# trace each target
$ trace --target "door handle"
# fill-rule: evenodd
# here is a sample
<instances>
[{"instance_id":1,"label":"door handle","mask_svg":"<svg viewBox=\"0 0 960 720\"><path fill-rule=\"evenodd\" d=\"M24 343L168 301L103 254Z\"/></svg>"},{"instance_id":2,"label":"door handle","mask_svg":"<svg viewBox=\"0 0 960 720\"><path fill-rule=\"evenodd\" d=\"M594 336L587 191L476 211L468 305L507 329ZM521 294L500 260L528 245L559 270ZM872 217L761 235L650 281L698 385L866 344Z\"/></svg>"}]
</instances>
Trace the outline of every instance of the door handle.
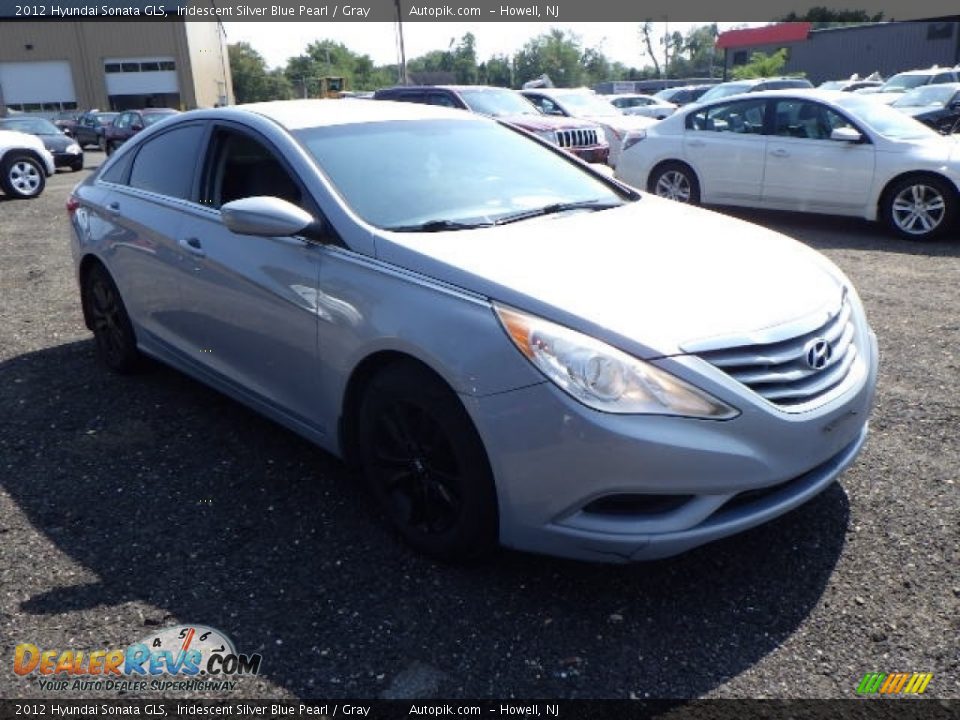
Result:
<instances>
[{"instance_id":1,"label":"door handle","mask_svg":"<svg viewBox=\"0 0 960 720\"><path fill-rule=\"evenodd\" d=\"M118 201L114 201L107 204L107 209L110 213L115 215L120 213L120 205Z\"/></svg>"},{"instance_id":2,"label":"door handle","mask_svg":"<svg viewBox=\"0 0 960 720\"><path fill-rule=\"evenodd\" d=\"M179 246L191 254L197 257L205 257L205 253L199 239L195 237L190 237L179 240Z\"/></svg>"},{"instance_id":3,"label":"door handle","mask_svg":"<svg viewBox=\"0 0 960 720\"><path fill-rule=\"evenodd\" d=\"M769 152L769 155L780 158L784 158L789 156L789 152L782 148L777 148Z\"/></svg>"}]
</instances>

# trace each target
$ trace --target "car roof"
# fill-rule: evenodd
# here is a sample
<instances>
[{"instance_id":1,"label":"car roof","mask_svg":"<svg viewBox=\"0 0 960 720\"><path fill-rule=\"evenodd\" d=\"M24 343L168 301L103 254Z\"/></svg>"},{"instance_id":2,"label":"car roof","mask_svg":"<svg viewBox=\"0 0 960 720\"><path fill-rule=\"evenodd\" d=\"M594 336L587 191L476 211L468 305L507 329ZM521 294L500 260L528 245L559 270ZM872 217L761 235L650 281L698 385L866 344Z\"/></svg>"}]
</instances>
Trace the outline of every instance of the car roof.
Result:
<instances>
[{"instance_id":1,"label":"car roof","mask_svg":"<svg viewBox=\"0 0 960 720\"><path fill-rule=\"evenodd\" d=\"M799 87L801 88L789 88L766 90L730 95L710 101L689 106L699 108L707 107L717 104L721 104L738 100L757 100L768 98L788 97L797 98L808 98L823 101L835 101L839 98L844 97L848 98L857 96L843 93L833 90L826 90L815 88ZM683 110L688 109L684 106Z\"/></svg>"},{"instance_id":2,"label":"car roof","mask_svg":"<svg viewBox=\"0 0 960 720\"><path fill-rule=\"evenodd\" d=\"M609 99L626 98L640 98L649 99L654 97L643 93L622 93L620 94L616 94L606 95L602 96Z\"/></svg>"},{"instance_id":3,"label":"car roof","mask_svg":"<svg viewBox=\"0 0 960 720\"><path fill-rule=\"evenodd\" d=\"M895 75L932 75L947 72L958 72L957 68L953 67L933 67L931 68L910 70L897 73Z\"/></svg>"},{"instance_id":4,"label":"car roof","mask_svg":"<svg viewBox=\"0 0 960 720\"><path fill-rule=\"evenodd\" d=\"M341 99L316 99L277 101L234 106L206 112L219 116L257 114L268 118L289 130L294 130L313 127L402 120L440 119L477 120L476 116L459 110L435 106L390 101L372 102L362 99L345 98Z\"/></svg>"},{"instance_id":5,"label":"car roof","mask_svg":"<svg viewBox=\"0 0 960 720\"><path fill-rule=\"evenodd\" d=\"M523 92L529 92L540 93L548 95L559 95L557 96L576 94L595 94L593 90L585 87L579 88L526 88L520 91Z\"/></svg>"}]
</instances>

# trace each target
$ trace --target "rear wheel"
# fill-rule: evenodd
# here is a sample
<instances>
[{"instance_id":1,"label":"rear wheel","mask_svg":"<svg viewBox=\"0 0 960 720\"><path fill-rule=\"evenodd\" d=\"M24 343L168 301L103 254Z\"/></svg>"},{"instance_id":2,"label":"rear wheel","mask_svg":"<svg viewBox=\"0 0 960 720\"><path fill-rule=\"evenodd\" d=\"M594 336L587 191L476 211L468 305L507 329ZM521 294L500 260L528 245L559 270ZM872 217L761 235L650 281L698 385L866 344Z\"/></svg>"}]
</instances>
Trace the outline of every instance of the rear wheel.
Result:
<instances>
[{"instance_id":1,"label":"rear wheel","mask_svg":"<svg viewBox=\"0 0 960 720\"><path fill-rule=\"evenodd\" d=\"M684 164L670 162L658 167L651 176L649 184L649 190L659 196L683 203L700 204L700 190L698 181L692 170Z\"/></svg>"},{"instance_id":2,"label":"rear wheel","mask_svg":"<svg viewBox=\"0 0 960 720\"><path fill-rule=\"evenodd\" d=\"M13 154L5 159L0 167L0 182L5 193L10 197L25 199L37 197L42 193L45 187L45 172L39 161L29 155Z\"/></svg>"},{"instance_id":3,"label":"rear wheel","mask_svg":"<svg viewBox=\"0 0 960 720\"><path fill-rule=\"evenodd\" d=\"M882 213L887 224L900 237L911 240L928 240L940 236L950 228L956 218L958 200L956 191L945 181L935 177L918 176L901 180L893 184L886 193L882 205Z\"/></svg>"},{"instance_id":4,"label":"rear wheel","mask_svg":"<svg viewBox=\"0 0 960 720\"><path fill-rule=\"evenodd\" d=\"M118 289L106 269L102 265L96 264L86 273L82 288L82 300L94 335L98 356L104 364L113 371L120 374L129 374L139 368L142 358L137 348L135 335L128 315Z\"/></svg>"},{"instance_id":5,"label":"rear wheel","mask_svg":"<svg viewBox=\"0 0 960 720\"><path fill-rule=\"evenodd\" d=\"M413 362L402 361L388 366L372 379L360 404L358 440L361 466L376 501L406 541L422 553L444 560L466 560L484 555L496 547L498 535L497 501L492 475L483 445L469 417L455 394L432 372Z\"/></svg>"}]
</instances>

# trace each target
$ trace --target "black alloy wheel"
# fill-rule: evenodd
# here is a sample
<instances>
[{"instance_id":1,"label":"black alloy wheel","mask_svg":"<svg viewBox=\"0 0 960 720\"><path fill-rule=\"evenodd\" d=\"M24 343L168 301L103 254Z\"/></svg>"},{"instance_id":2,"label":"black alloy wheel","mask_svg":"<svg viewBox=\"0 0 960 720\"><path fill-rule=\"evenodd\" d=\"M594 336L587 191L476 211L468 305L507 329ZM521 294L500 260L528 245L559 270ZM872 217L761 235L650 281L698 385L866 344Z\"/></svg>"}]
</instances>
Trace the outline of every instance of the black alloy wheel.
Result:
<instances>
[{"instance_id":1,"label":"black alloy wheel","mask_svg":"<svg viewBox=\"0 0 960 720\"><path fill-rule=\"evenodd\" d=\"M359 447L361 465L376 501L406 541L421 552L442 560L466 560L485 555L497 545L497 507L493 479L482 443L470 419L456 395L433 373L413 362L403 361L388 366L371 381L360 406Z\"/></svg>"}]
</instances>

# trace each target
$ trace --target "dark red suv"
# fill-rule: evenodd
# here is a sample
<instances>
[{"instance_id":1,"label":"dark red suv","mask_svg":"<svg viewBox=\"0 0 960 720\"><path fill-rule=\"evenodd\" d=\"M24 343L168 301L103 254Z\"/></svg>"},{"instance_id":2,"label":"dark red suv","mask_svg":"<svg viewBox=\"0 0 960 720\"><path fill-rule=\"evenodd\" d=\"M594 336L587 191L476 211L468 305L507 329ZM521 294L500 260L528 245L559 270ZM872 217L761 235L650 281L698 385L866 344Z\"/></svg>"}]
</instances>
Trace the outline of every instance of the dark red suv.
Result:
<instances>
[{"instance_id":1,"label":"dark red suv","mask_svg":"<svg viewBox=\"0 0 960 720\"><path fill-rule=\"evenodd\" d=\"M152 108L139 110L130 110L122 112L114 118L113 122L105 127L105 131L100 137L101 149L110 155L127 140L145 128L175 114L179 114L179 111L166 108Z\"/></svg>"},{"instance_id":2,"label":"dark red suv","mask_svg":"<svg viewBox=\"0 0 960 720\"><path fill-rule=\"evenodd\" d=\"M462 109L497 118L534 134L588 162L595 163L606 163L609 155L609 149L603 129L593 123L580 119L549 116L544 114L520 94L505 88L486 86L398 86L375 91L374 99L438 105Z\"/></svg>"}]
</instances>

